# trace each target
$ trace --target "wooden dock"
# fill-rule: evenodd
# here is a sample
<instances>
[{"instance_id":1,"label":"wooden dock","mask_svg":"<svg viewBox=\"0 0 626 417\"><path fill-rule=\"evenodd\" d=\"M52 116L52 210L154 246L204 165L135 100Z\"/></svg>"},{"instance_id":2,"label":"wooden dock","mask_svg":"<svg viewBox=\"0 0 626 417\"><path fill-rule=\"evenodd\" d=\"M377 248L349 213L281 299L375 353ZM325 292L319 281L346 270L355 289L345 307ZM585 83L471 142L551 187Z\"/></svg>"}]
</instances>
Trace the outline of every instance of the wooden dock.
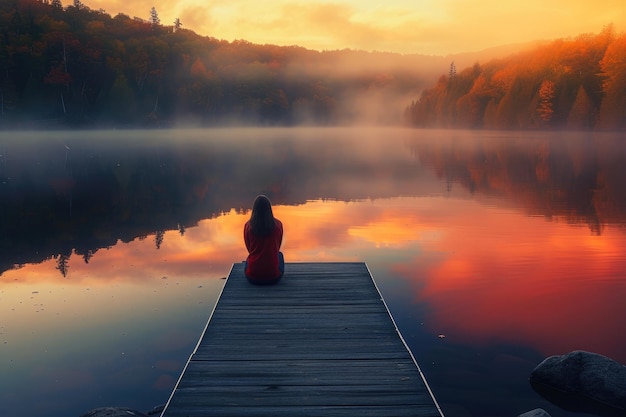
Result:
<instances>
[{"instance_id":1,"label":"wooden dock","mask_svg":"<svg viewBox=\"0 0 626 417\"><path fill-rule=\"evenodd\" d=\"M272 286L253 286L243 278L243 263L233 265L214 311L163 412L161 417L266 416L417 416L442 417L441 411L412 355L398 331L365 263L290 263L286 265L284 278L279 284Z\"/></svg>"}]
</instances>

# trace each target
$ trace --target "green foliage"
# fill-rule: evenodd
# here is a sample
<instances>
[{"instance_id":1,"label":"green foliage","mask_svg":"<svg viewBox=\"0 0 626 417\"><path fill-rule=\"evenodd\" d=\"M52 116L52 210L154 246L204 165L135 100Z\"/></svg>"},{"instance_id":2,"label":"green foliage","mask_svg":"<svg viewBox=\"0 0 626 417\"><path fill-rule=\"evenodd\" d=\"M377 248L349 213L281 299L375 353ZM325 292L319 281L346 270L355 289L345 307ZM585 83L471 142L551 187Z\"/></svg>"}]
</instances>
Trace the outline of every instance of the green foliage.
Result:
<instances>
[{"instance_id":1,"label":"green foliage","mask_svg":"<svg viewBox=\"0 0 626 417\"><path fill-rule=\"evenodd\" d=\"M419 100L413 102L405 109L405 120L415 126L508 129L537 129L556 128L579 129L626 129L626 34L615 35L611 26L607 26L599 35L582 35L574 39L560 39L530 51L517 54L504 59L491 61L482 66L476 65L457 74L451 68L449 77L443 76L435 86L425 90Z\"/></svg>"}]
</instances>

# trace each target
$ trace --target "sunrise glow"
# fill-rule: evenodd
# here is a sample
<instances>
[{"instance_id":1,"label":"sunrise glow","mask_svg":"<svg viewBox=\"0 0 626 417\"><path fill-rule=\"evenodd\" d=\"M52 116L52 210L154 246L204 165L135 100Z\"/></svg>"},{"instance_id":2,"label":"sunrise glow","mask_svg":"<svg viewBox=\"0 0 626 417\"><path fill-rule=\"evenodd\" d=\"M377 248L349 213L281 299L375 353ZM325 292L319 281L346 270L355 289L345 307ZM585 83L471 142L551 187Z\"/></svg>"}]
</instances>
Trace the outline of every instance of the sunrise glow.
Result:
<instances>
[{"instance_id":1,"label":"sunrise glow","mask_svg":"<svg viewBox=\"0 0 626 417\"><path fill-rule=\"evenodd\" d=\"M241 39L260 44L297 45L316 50L354 49L442 55L481 50L492 47L530 41L575 36L581 33L598 32L606 25L613 23L618 30L626 29L626 2L606 0L592 2L581 0L570 1L560 0L548 2L537 0L521 2L506 2L491 0L469 3L461 0L441 1L419 1L391 0L383 3L367 1L339 0L320 2L273 0L262 2L247 0L238 0L227 2L189 0L153 2L144 0L131 2L119 0L84 0L85 5L93 9L102 9L113 16L119 13L148 19L151 7L155 6L163 25L172 25L175 19L179 18L184 27L200 34L230 41Z\"/></svg>"}]
</instances>

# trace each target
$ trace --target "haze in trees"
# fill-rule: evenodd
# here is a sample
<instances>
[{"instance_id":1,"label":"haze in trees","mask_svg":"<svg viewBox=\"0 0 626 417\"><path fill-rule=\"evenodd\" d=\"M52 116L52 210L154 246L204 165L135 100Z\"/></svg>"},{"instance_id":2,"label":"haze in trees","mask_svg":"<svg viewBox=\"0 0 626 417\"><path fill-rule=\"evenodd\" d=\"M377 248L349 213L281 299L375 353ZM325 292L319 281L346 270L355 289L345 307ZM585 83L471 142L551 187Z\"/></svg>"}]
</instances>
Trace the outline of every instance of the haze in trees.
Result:
<instances>
[{"instance_id":1,"label":"haze in trees","mask_svg":"<svg viewBox=\"0 0 626 417\"><path fill-rule=\"evenodd\" d=\"M182 124L209 126L226 123L272 125L362 123L399 124L407 102L429 84L446 65L444 58L344 50L319 52L295 46L256 45L245 41L229 42L199 35L185 29L179 18L170 25L163 25L154 6L142 17L131 17L121 14L113 17L100 10L93 10L79 0L64 8L57 2L52 3L35 0L5 0L0 3L0 127L24 127L56 125L71 126L174 126Z\"/></svg>"}]
</instances>

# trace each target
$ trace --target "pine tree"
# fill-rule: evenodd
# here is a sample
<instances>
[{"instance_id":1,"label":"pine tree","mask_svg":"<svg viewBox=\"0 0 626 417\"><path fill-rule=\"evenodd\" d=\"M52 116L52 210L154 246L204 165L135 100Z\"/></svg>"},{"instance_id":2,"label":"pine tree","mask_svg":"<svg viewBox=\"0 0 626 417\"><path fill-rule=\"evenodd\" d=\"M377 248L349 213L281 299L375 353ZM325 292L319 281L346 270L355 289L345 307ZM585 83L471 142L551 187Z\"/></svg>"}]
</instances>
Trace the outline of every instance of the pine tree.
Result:
<instances>
[{"instance_id":1,"label":"pine tree","mask_svg":"<svg viewBox=\"0 0 626 417\"><path fill-rule=\"evenodd\" d=\"M153 6L150 11L150 21L151 25L153 28L160 25L160 20L158 16L158 14L155 7Z\"/></svg>"},{"instance_id":2,"label":"pine tree","mask_svg":"<svg viewBox=\"0 0 626 417\"><path fill-rule=\"evenodd\" d=\"M182 26L182 24L179 18L176 18L174 22L174 32L177 32Z\"/></svg>"},{"instance_id":3,"label":"pine tree","mask_svg":"<svg viewBox=\"0 0 626 417\"><path fill-rule=\"evenodd\" d=\"M450 65L449 75L449 79L452 79L456 77L457 73L456 67L454 61L452 61Z\"/></svg>"},{"instance_id":4,"label":"pine tree","mask_svg":"<svg viewBox=\"0 0 626 417\"><path fill-rule=\"evenodd\" d=\"M555 96L555 86L554 82L548 80L544 80L541 85L539 89L539 104L537 110L537 112L541 120L548 124L549 124L552 118L554 112L553 103Z\"/></svg>"},{"instance_id":5,"label":"pine tree","mask_svg":"<svg viewBox=\"0 0 626 417\"><path fill-rule=\"evenodd\" d=\"M581 129L588 129L592 128L594 123L596 112L591 101L591 100L584 87L580 85L578 91L576 98L570 110L567 122L567 126L570 128Z\"/></svg>"}]
</instances>

